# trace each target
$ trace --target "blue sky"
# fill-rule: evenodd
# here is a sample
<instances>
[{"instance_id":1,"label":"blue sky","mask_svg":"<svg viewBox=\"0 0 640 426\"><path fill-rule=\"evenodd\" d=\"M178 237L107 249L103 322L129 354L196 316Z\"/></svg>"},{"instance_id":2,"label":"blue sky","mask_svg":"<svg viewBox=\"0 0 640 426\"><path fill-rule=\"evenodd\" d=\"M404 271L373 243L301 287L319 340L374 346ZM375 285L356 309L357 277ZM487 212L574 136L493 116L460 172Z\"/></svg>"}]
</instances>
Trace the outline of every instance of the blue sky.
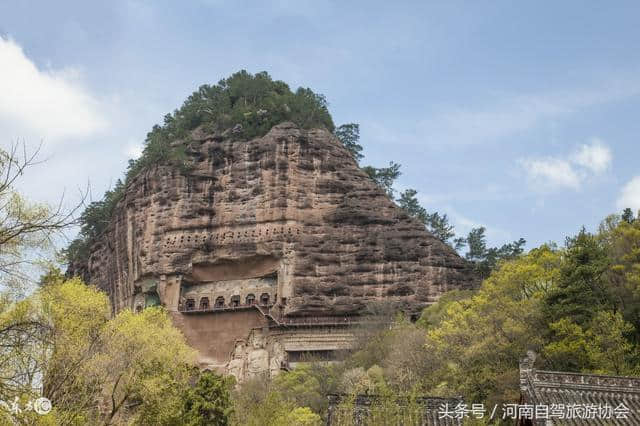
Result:
<instances>
[{"instance_id":1,"label":"blue sky","mask_svg":"<svg viewBox=\"0 0 640 426\"><path fill-rule=\"evenodd\" d=\"M546 241L562 242L583 225L594 230L601 219L627 205L640 210L640 120L637 113L640 106L640 4L636 2L470 2L326 2L316 1L234 2L207 0L186 2L136 1L0 2L0 145L5 147L18 138L35 147L43 139L46 162L27 174L20 188L33 199L54 202L64 192L69 204L89 181L95 200L123 173L127 159L137 154L147 132L201 84L215 82L238 70L265 71L295 87L305 85L327 96L335 123L360 122L366 165L383 166L392 160L403 165L398 188L416 188L426 209L447 213L461 235L475 225L486 225L490 244L498 244L524 236L530 248Z\"/></svg>"}]
</instances>

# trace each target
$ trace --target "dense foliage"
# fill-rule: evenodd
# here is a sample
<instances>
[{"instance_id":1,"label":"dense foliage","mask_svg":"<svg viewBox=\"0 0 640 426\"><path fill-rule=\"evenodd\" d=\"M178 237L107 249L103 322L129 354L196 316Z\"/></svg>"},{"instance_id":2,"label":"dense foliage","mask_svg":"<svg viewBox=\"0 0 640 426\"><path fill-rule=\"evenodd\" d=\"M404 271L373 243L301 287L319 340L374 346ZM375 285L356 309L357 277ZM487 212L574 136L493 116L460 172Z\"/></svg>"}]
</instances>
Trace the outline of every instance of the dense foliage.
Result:
<instances>
[{"instance_id":1,"label":"dense foliage","mask_svg":"<svg viewBox=\"0 0 640 426\"><path fill-rule=\"evenodd\" d=\"M40 397L40 392L53 403L53 411L46 416L37 416L33 412L13 413L14 421L30 424L168 424L183 413L181 409L183 396L188 391L194 363L194 351L189 347L180 331L174 327L167 313L162 308L149 308L138 314L125 310L113 317L106 294L75 279L63 281L58 274L47 274L52 278L30 297L0 306L0 345L4 358L0 368L0 400L13 401L15 397L26 399ZM0 415L12 416L3 411Z\"/></svg>"},{"instance_id":2,"label":"dense foliage","mask_svg":"<svg viewBox=\"0 0 640 426\"><path fill-rule=\"evenodd\" d=\"M231 400L231 390L234 384L234 380L231 376L224 377L209 371L203 371L196 384L193 388L188 388L183 394L182 411L180 416L181 424L187 426L226 426L230 424L233 411Z\"/></svg>"},{"instance_id":3,"label":"dense foliage","mask_svg":"<svg viewBox=\"0 0 640 426\"><path fill-rule=\"evenodd\" d=\"M172 142L189 139L189 132L200 126L211 132L231 131L231 135L238 140L246 140L266 134L274 125L290 120L303 128L325 128L333 132L334 126L325 97L315 93L310 88L298 88L294 93L285 82L272 80L268 73L262 72L253 75L243 70L214 85L203 85L186 100L180 109L166 115L162 126L157 125L148 133L143 153L140 158L129 165L128 177L147 167L167 161L180 162L184 154L173 146Z\"/></svg>"}]
</instances>

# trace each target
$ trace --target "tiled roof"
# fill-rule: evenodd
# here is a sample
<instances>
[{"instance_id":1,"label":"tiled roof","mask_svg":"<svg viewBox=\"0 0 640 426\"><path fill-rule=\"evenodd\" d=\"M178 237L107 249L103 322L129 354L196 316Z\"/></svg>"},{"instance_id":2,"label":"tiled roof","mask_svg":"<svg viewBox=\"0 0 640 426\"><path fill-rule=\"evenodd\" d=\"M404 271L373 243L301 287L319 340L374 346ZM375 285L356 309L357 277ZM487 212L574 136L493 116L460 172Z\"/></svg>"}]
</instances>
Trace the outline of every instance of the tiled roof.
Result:
<instances>
[{"instance_id":1,"label":"tiled roof","mask_svg":"<svg viewBox=\"0 0 640 426\"><path fill-rule=\"evenodd\" d=\"M521 404L547 407L551 410L555 409L555 415L547 419L533 419L529 422L519 418L519 424L566 425L640 425L640 377L611 376L537 370L532 367L536 354L530 353L520 364Z\"/></svg>"}]
</instances>

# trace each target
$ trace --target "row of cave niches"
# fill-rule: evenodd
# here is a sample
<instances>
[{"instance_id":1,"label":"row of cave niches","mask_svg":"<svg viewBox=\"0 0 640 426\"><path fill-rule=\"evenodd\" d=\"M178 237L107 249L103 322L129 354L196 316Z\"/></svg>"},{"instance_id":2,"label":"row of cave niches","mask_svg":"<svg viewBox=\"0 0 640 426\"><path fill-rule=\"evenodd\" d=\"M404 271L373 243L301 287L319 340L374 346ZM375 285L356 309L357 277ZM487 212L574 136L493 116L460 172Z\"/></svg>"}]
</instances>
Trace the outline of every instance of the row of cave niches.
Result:
<instances>
[{"instance_id":1,"label":"row of cave niches","mask_svg":"<svg viewBox=\"0 0 640 426\"><path fill-rule=\"evenodd\" d=\"M239 295L233 295L227 303L224 296L219 296L214 299L211 299L207 296L200 297L199 300L195 298L187 298L179 307L179 311L184 312L192 312L215 311L217 310L222 311L246 308L250 308L255 306L259 306L267 308L273 305L270 295L267 293L262 293L258 299L255 294L248 294L243 301Z\"/></svg>"},{"instance_id":2,"label":"row of cave niches","mask_svg":"<svg viewBox=\"0 0 640 426\"><path fill-rule=\"evenodd\" d=\"M195 247L207 244L219 245L226 244L249 242L267 241L276 238L291 238L301 235L300 229L296 227L286 226L274 226L241 231L230 231L214 233L184 234L175 235L167 237L164 246L165 248L176 247Z\"/></svg>"}]
</instances>

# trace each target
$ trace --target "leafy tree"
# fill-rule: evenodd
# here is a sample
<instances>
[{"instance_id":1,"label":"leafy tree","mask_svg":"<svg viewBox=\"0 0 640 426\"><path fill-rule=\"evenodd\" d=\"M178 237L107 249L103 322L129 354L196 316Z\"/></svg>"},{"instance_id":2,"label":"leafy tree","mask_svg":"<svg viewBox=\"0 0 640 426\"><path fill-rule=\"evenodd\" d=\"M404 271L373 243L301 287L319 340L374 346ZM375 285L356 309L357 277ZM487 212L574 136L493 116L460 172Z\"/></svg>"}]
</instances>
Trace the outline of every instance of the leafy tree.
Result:
<instances>
[{"instance_id":1,"label":"leafy tree","mask_svg":"<svg viewBox=\"0 0 640 426\"><path fill-rule=\"evenodd\" d=\"M48 356L37 359L37 364L42 374L43 395L52 401L59 411L60 417L73 421L90 418L94 400L100 394L100 388L97 384L98 378L90 365L97 355L101 337L101 332L109 320L110 309L107 295L94 288L87 287L78 278L61 283L45 285L40 292L32 296L39 299L41 306L34 314L34 319L48 325L50 332L42 342L43 350Z\"/></svg>"},{"instance_id":2,"label":"leafy tree","mask_svg":"<svg viewBox=\"0 0 640 426\"><path fill-rule=\"evenodd\" d=\"M363 167L362 170L392 199L394 198L395 190L392 188L395 181L401 174L400 169L400 165L391 161L388 168L377 168L370 166Z\"/></svg>"},{"instance_id":3,"label":"leafy tree","mask_svg":"<svg viewBox=\"0 0 640 426\"><path fill-rule=\"evenodd\" d=\"M7 291L0 293L0 400L11 401L16 397L29 396L38 396L36 380L40 371L41 360L40 353L42 343L50 333L50 328L48 324L40 320L35 314L38 308L35 300L15 300Z\"/></svg>"},{"instance_id":4,"label":"leafy tree","mask_svg":"<svg viewBox=\"0 0 640 426\"><path fill-rule=\"evenodd\" d=\"M288 426L294 424L303 424L311 426L319 426L322 424L320 416L309 408L296 406L294 402L286 400L280 392L274 391L270 391L266 383L244 383L240 391L236 394L234 414L234 424L239 424L251 426ZM254 391L262 389L257 393Z\"/></svg>"},{"instance_id":5,"label":"leafy tree","mask_svg":"<svg viewBox=\"0 0 640 426\"><path fill-rule=\"evenodd\" d=\"M425 208L421 206L416 196L417 195L417 191L413 189L408 189L400 193L400 195L396 201L401 208L411 216L417 219L421 222L426 226L429 218L429 215Z\"/></svg>"},{"instance_id":6,"label":"leafy tree","mask_svg":"<svg viewBox=\"0 0 640 426\"><path fill-rule=\"evenodd\" d=\"M473 290L450 290L442 295L438 300L438 302L431 305L424 309L419 319L415 324L419 327L425 329L436 327L447 317L447 311L450 305L454 302L465 300L470 298L473 294Z\"/></svg>"},{"instance_id":7,"label":"leafy tree","mask_svg":"<svg viewBox=\"0 0 640 426\"><path fill-rule=\"evenodd\" d=\"M355 123L349 123L338 126L334 132L336 136L357 162L359 162L364 156L361 152L363 149L359 143L359 124Z\"/></svg>"},{"instance_id":8,"label":"leafy tree","mask_svg":"<svg viewBox=\"0 0 640 426\"><path fill-rule=\"evenodd\" d=\"M554 370L569 371L579 371L590 368L591 366L588 354L588 348L589 344L587 336L582 327L574 322L569 318L563 318L548 325L554 335L554 339L544 347L543 355L546 359L545 363L547 367Z\"/></svg>"},{"instance_id":9,"label":"leafy tree","mask_svg":"<svg viewBox=\"0 0 640 426\"><path fill-rule=\"evenodd\" d=\"M58 267L53 264L48 264L50 265L46 265L45 273L39 278L39 284L41 285L59 284L65 281L65 277L62 271Z\"/></svg>"},{"instance_id":10,"label":"leafy tree","mask_svg":"<svg viewBox=\"0 0 640 426\"><path fill-rule=\"evenodd\" d=\"M392 325L386 339L389 345L389 349L379 364L383 374L380 378L373 375L377 370L368 369L369 376L373 376L373 382L378 384L375 390L378 394L393 393L397 395L415 392L425 394L437 364L437 360L433 353L425 351L426 336L424 329L406 320L396 320Z\"/></svg>"},{"instance_id":11,"label":"leafy tree","mask_svg":"<svg viewBox=\"0 0 640 426\"><path fill-rule=\"evenodd\" d=\"M468 248L465 258L473 262L479 263L485 260L486 252L487 252L485 230L486 232L486 227L472 228L466 239L466 243Z\"/></svg>"},{"instance_id":12,"label":"leafy tree","mask_svg":"<svg viewBox=\"0 0 640 426\"><path fill-rule=\"evenodd\" d=\"M312 426L318 426L322 424L321 417L317 414L313 412L310 408L306 407L296 407L288 414L284 420L284 425Z\"/></svg>"},{"instance_id":13,"label":"leafy tree","mask_svg":"<svg viewBox=\"0 0 640 426\"><path fill-rule=\"evenodd\" d=\"M272 386L273 391L278 392L286 400L292 402L297 406L301 407L306 406L318 413L323 413L326 408L326 393L324 387L320 384L324 380L331 380L331 375L323 376L318 375L321 371L316 370L309 364L304 364L291 371L278 375L274 380Z\"/></svg>"},{"instance_id":14,"label":"leafy tree","mask_svg":"<svg viewBox=\"0 0 640 426\"><path fill-rule=\"evenodd\" d=\"M633 330L632 326L624 321L621 314L608 311L601 311L596 314L585 329L568 318L563 318L549 325L557 338L546 345L543 352L546 359L545 367L563 371L581 371L605 374L637 374L639 368L634 366L633 355L639 350L624 337Z\"/></svg>"},{"instance_id":15,"label":"leafy tree","mask_svg":"<svg viewBox=\"0 0 640 426\"><path fill-rule=\"evenodd\" d=\"M550 247L542 246L526 255L504 263L487 278L475 295L469 299L449 302L445 316L435 328L429 328L427 332L426 351L434 355L436 372L431 375L431 392L446 395L464 394L466 400L492 404L518 400L518 361L528 349L539 350L544 343L545 318L541 309L545 295L558 279L558 266L561 261L561 255Z\"/></svg>"},{"instance_id":16,"label":"leafy tree","mask_svg":"<svg viewBox=\"0 0 640 426\"><path fill-rule=\"evenodd\" d=\"M402 208L411 216L421 221L432 234L441 241L450 245L452 244L450 240L455 236L454 227L450 224L446 214L440 215L438 212L428 213L426 209L420 205L416 197L417 191L413 189L407 189L401 193L397 201L398 205Z\"/></svg>"},{"instance_id":17,"label":"leafy tree","mask_svg":"<svg viewBox=\"0 0 640 426\"><path fill-rule=\"evenodd\" d=\"M572 318L578 325L583 326L589 321L594 311L603 310L611 305L603 274L608 270L610 262L606 252L593 235L589 233L583 228L577 236L567 239L565 254L565 260L562 266L558 286L546 296L545 312L552 323L563 318Z\"/></svg>"},{"instance_id":18,"label":"leafy tree","mask_svg":"<svg viewBox=\"0 0 640 426\"><path fill-rule=\"evenodd\" d=\"M117 203L124 197L125 184L118 178L115 185L112 189L106 191L102 200L89 203L85 208L80 217L79 221L81 225L79 236L71 242L69 246L64 251L64 255L69 262L76 260L87 259L89 255L90 246L101 233L106 229L109 224Z\"/></svg>"},{"instance_id":19,"label":"leafy tree","mask_svg":"<svg viewBox=\"0 0 640 426\"><path fill-rule=\"evenodd\" d=\"M39 148L30 153L24 144L13 143L7 151L0 149L0 278L2 282L0 286L0 400L12 403L17 400L22 407L28 402L41 396L42 372L43 360L47 354L44 350L46 342L50 341L53 330L52 325L40 316L41 304L36 298L26 296L36 288L32 275L36 267L53 259L54 243L74 221L73 216L76 209L65 210L63 198L56 207L29 201L15 189L21 177L38 163ZM27 424L50 425L57 424L55 413L45 416L39 416L32 411L13 415L0 407L0 424ZM59 271L55 271L47 279L59 276Z\"/></svg>"},{"instance_id":20,"label":"leafy tree","mask_svg":"<svg viewBox=\"0 0 640 426\"><path fill-rule=\"evenodd\" d=\"M271 381L256 379L245 382L234 393L234 424L299 424L291 420L290 413L295 407L302 408L297 412L301 417L301 421L308 417L315 422L326 416L328 404L326 394L339 392L343 368L341 364L329 364L310 360L297 366L294 370L281 373ZM306 416L312 412L314 416Z\"/></svg>"},{"instance_id":21,"label":"leafy tree","mask_svg":"<svg viewBox=\"0 0 640 426\"><path fill-rule=\"evenodd\" d=\"M22 298L27 292L31 279L25 271L36 264L35 258L50 256L54 247L53 243L56 238L61 236L63 231L74 223L73 215L78 207L65 211L62 198L57 208L45 204L30 202L14 188L22 176L39 163L38 158L40 147L30 153L25 145L15 143L10 146L8 151L0 149L0 275L7 296Z\"/></svg>"},{"instance_id":22,"label":"leafy tree","mask_svg":"<svg viewBox=\"0 0 640 426\"><path fill-rule=\"evenodd\" d=\"M427 224L427 229L437 238L443 242L451 245L450 241L455 235L454 226L450 224L448 218L446 214L441 215L437 212L433 212L428 215ZM458 246L456 241L452 244L457 248Z\"/></svg>"},{"instance_id":23,"label":"leafy tree","mask_svg":"<svg viewBox=\"0 0 640 426\"><path fill-rule=\"evenodd\" d=\"M468 248L465 258L473 263L476 271L481 278L486 278L496 268L500 261L510 260L515 258L523 253L526 242L523 238L498 247L487 248L485 232L486 227L478 227L471 230L465 239L459 239L455 240L458 247L462 247L465 243Z\"/></svg>"},{"instance_id":24,"label":"leafy tree","mask_svg":"<svg viewBox=\"0 0 640 426\"><path fill-rule=\"evenodd\" d=\"M629 208L625 208L622 214L622 220L630 224L634 221L634 216L633 211Z\"/></svg>"},{"instance_id":25,"label":"leafy tree","mask_svg":"<svg viewBox=\"0 0 640 426\"><path fill-rule=\"evenodd\" d=\"M137 412L132 416L138 424L162 424L173 418L178 408L182 390L190 378L190 372L195 360L195 352L188 346L182 333L174 327L166 311L159 307L152 307L135 314L129 310L123 311L107 323L103 333L102 356L96 358L97 365L92 371L100 371L99 379L102 401L107 402L108 409L103 415L106 423L114 423L131 416L123 407L137 405Z\"/></svg>"},{"instance_id":26,"label":"leafy tree","mask_svg":"<svg viewBox=\"0 0 640 426\"><path fill-rule=\"evenodd\" d=\"M592 343L587 349L594 373L607 374L613 373L617 375L636 375L640 373L640 369L634 358L638 353L640 349L625 337L634 331L632 325L625 321L620 312L602 311L593 316L587 335Z\"/></svg>"},{"instance_id":27,"label":"leafy tree","mask_svg":"<svg viewBox=\"0 0 640 426\"><path fill-rule=\"evenodd\" d=\"M597 239L611 259L610 266L605 275L604 279L607 286L607 291L614 310L621 312L625 320L634 326L634 331L629 335L636 344L640 342L640 219L636 218L630 223L615 216L610 216L601 224Z\"/></svg>"},{"instance_id":28,"label":"leafy tree","mask_svg":"<svg viewBox=\"0 0 640 426\"><path fill-rule=\"evenodd\" d=\"M50 399L55 409L51 415L56 424L113 424L127 422L142 424L169 424L180 409L180 394L187 385L194 359L194 352L186 343L183 336L172 324L166 312L159 308L149 308L138 314L125 310L111 320L111 310L106 294L75 279L62 282L53 274L55 281L46 283L38 291L24 300L1 306L0 317L0 357L6 357L1 364L0 399L11 400L15 397L37 397L42 386L42 395Z\"/></svg>"},{"instance_id":29,"label":"leafy tree","mask_svg":"<svg viewBox=\"0 0 640 426\"><path fill-rule=\"evenodd\" d=\"M204 371L200 376L194 388L187 389L183 397L183 403L181 424L192 426L205 426L209 425L224 426L230 424L233 409L231 399L231 390L234 384L232 377L223 377L212 372Z\"/></svg>"}]
</instances>

